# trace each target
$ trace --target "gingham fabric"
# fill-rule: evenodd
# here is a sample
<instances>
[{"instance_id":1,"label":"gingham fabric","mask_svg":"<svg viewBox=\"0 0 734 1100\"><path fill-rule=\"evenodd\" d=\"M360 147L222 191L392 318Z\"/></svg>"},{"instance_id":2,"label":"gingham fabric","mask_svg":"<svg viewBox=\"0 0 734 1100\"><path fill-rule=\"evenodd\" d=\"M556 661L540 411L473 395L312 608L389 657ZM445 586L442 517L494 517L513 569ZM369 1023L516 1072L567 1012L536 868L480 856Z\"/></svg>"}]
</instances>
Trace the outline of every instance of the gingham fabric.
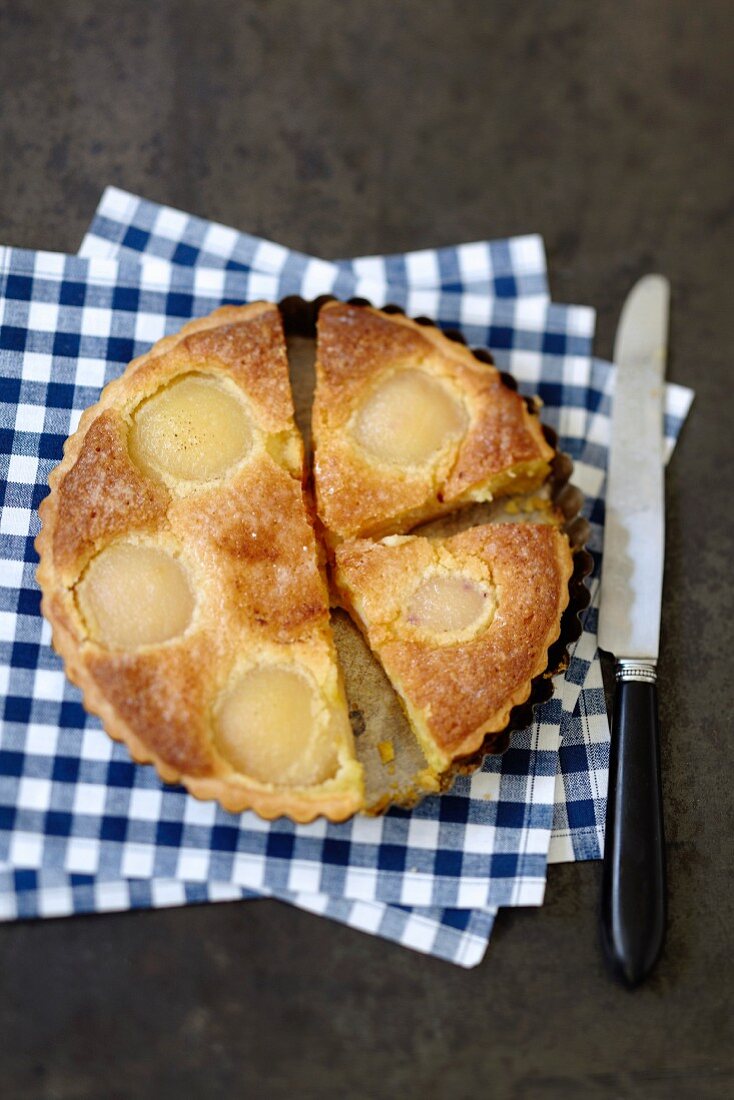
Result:
<instances>
[{"instance_id":1,"label":"gingham fabric","mask_svg":"<svg viewBox=\"0 0 734 1100\"><path fill-rule=\"evenodd\" d=\"M269 895L308 911L465 967L477 965L484 955L494 919L495 911L413 909L385 904L334 899L322 894L297 894L285 892L278 895L250 891L224 883L191 883L175 879L123 880L100 882L93 876L49 871L0 869L0 920L8 920L57 917L81 914L125 911L227 901L255 900Z\"/></svg>"},{"instance_id":2,"label":"gingham fabric","mask_svg":"<svg viewBox=\"0 0 734 1100\"><path fill-rule=\"evenodd\" d=\"M556 804L549 860L553 862L600 857L603 847L609 737L601 671L596 654L596 612L591 613L563 689L562 748L556 782ZM287 262L288 250L109 186L104 193L80 250L81 255L115 257L135 253L165 258L179 264L222 267L234 263L271 270L276 257L282 268ZM380 281L387 298L393 286L475 292L498 297L511 290L519 297L548 292L543 243L535 236L500 242L479 242L436 251L427 250L402 256L358 258L330 265L334 274L338 268L371 275ZM599 497L608 441L608 422L614 373L604 361L584 361L576 366L579 377L586 380L583 407L579 407L569 390L552 398L564 407L563 441L575 460L584 457L587 471L577 470L575 481L584 476L589 484L582 486L591 497ZM671 408L665 430L670 450L691 400L687 392L671 386L669 393ZM503 335L493 331L489 336L499 362ZM319 259L299 255L299 263L324 264ZM509 369L521 370L516 361L508 361ZM463 273L463 283L457 281L457 272Z\"/></svg>"},{"instance_id":3,"label":"gingham fabric","mask_svg":"<svg viewBox=\"0 0 734 1100\"><path fill-rule=\"evenodd\" d=\"M469 291L501 298L549 299L544 248L539 235L527 235L506 240L473 242L445 248L428 249L390 256L372 256L336 261L326 261L291 250L277 243L149 201L111 186L105 190L79 254L119 259L120 249L153 256L187 266L225 267L234 270L254 270L282 277L288 273L301 280L306 298L311 276L321 285L331 283L330 292L340 297L348 296L352 277L364 278L383 289L392 284L443 289L448 292L465 293Z\"/></svg>"},{"instance_id":4,"label":"gingham fabric","mask_svg":"<svg viewBox=\"0 0 734 1100\"><path fill-rule=\"evenodd\" d=\"M549 863L601 857L603 850L609 747L609 734L601 669L596 653L596 599L586 618L585 628L563 688L563 712L552 832L548 855ZM239 258L256 266L259 247L267 255L266 245L232 229L213 224L110 187L105 191L80 252L87 255L116 256L135 252L167 258L177 263L222 266ZM428 287L442 286L444 290L465 289L455 279L458 270L476 292L500 295L513 284L494 285L489 273L495 269L491 256L509 251L517 262L523 254L526 277L532 255L529 245L536 249L539 280L515 277L514 291L519 297L547 288L544 253L536 238L521 238L514 242L480 242L434 253L425 251L400 257L369 257L340 262L354 271L371 274L385 282ZM587 390L584 430L573 433L575 441L582 439L589 465L587 490L593 497L601 493L599 472L604 465L613 371L603 361L594 361ZM666 425L669 454L690 402L690 395L673 387L668 393L672 407ZM601 450L596 448L595 422L601 428Z\"/></svg>"},{"instance_id":5,"label":"gingham fabric","mask_svg":"<svg viewBox=\"0 0 734 1100\"><path fill-rule=\"evenodd\" d=\"M543 891L561 709L558 698L545 705L534 726L516 739L510 752L444 798L427 800L412 814L395 812L382 819L359 818L346 826L266 824L249 814L235 819L172 788L163 788L151 770L131 764L124 749L110 742L85 712L48 646L48 629L39 619L32 541L36 528L35 511L64 439L104 382L158 337L224 301L240 301L267 292L257 273L204 271L153 263L89 261L49 254L5 250L0 254L2 325L4 504L0 525L2 540L2 637L4 722L0 752L0 862L12 872L61 873L75 877L57 887L67 908L81 894L89 901L105 883L176 880L189 885L217 883L293 898L318 894L307 903L337 917L352 909L336 902L391 902L422 911L392 913L369 910L380 934L394 935L421 948L445 953L448 936L454 958L470 958L458 944L464 934L475 940L477 923L488 932L492 914L435 912L541 902ZM453 322L461 312L480 341L492 327L511 328L517 355L527 369L531 389L544 384L556 423L564 423L564 410L556 401L568 394L570 409L580 408L584 390L576 368L590 344L591 311L497 300L474 319L463 301L444 295ZM542 346L549 326L574 349L567 358L528 349ZM24 891L23 912L44 912L46 878ZM401 295L408 309L424 313L424 290ZM267 288L272 298L301 288L285 279ZM376 287L357 279L350 290L380 300ZM435 936L425 933L432 919Z\"/></svg>"},{"instance_id":6,"label":"gingham fabric","mask_svg":"<svg viewBox=\"0 0 734 1100\"><path fill-rule=\"evenodd\" d=\"M609 733L601 670L596 653L596 606L588 613L586 627L563 689L563 712L553 825L547 861L558 862L601 857L603 850L609 744ZM82 246L81 254L112 256L135 252L168 258L175 263L224 266L236 255L257 265L257 252L250 237L113 188L106 189ZM500 295L513 284L493 285L489 272L493 270L492 255L501 247L506 256L508 247L517 260L522 249L526 267L537 238L521 238L513 242L480 242L455 249L461 258L453 259L452 249L441 250L440 255L425 251L400 257L369 257L340 262L355 270L393 283L459 290L454 272L463 271L465 281L470 276L473 291ZM592 363L584 431L574 434L586 443L594 440L592 422L596 411L601 410L603 447L610 402L610 385L614 375L606 363ZM673 407L666 424L669 452L691 399L685 392L672 388L669 397ZM535 294L541 282L516 277L514 287L516 295ZM542 247L536 251L543 288L548 290ZM591 471L591 495L599 494L599 477ZM590 461L602 465L605 450L595 451Z\"/></svg>"},{"instance_id":7,"label":"gingham fabric","mask_svg":"<svg viewBox=\"0 0 734 1100\"><path fill-rule=\"evenodd\" d=\"M200 273L164 271L160 265L83 265L60 256L3 253L3 438L8 450L4 509L0 525L8 553L3 562L3 637L9 643L4 731L2 743L4 858L13 875L60 872L69 876L68 884L31 883L26 877L14 888L18 913L65 911L122 904L156 904L158 886L176 876L181 900L215 900L228 885L251 885L414 946L470 965L491 927L492 913L382 911L375 898L414 904L480 905L492 899L492 883L500 885L499 900L524 903L541 898L549 818L548 780L555 769L555 748L545 747L541 737L556 721L539 722L537 739L513 745L515 775L505 768L476 777L494 788L496 813L475 815L475 791L457 791L432 818L428 802L414 815L391 815L377 837L337 835L342 827L327 827L321 836L300 837L254 825L254 838L224 822L201 821L198 805L181 793L139 780L150 770L132 767L81 712L74 692L64 682L38 623L30 562L19 569L20 557L29 557L29 509L36 507L49 468L59 456L61 442L82 408L96 398L96 388L150 341L218 303L266 293L257 279L211 283ZM512 310L517 346L502 350L527 369L531 389L541 383L579 413L579 353L575 348L565 366L528 348L543 346L538 314L516 307ZM502 327L510 315L498 305L479 317L465 316L471 328ZM584 311L568 311L568 340L579 340ZM564 311L548 309L545 315L558 337ZM381 300L375 288L364 283L349 291ZM404 296L410 310L426 311L419 295ZM147 902L137 884L142 880L151 883ZM456 321L457 305L445 294L452 321ZM565 424L563 407L554 407L557 424ZM284 279L279 293L300 289ZM410 865L415 852L427 858L420 862ZM529 811L517 814L529 794ZM181 799L195 810L180 812ZM427 827L433 839L424 849Z\"/></svg>"}]
</instances>

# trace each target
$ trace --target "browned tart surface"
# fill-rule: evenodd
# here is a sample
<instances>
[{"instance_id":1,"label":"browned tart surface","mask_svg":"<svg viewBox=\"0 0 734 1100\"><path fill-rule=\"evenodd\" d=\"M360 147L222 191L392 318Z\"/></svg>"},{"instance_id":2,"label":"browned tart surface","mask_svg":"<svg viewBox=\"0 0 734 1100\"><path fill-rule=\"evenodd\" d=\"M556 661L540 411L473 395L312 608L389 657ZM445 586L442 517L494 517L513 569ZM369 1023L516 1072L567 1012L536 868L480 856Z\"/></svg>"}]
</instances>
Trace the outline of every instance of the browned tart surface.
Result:
<instances>
[{"instance_id":1,"label":"browned tart surface","mask_svg":"<svg viewBox=\"0 0 734 1100\"><path fill-rule=\"evenodd\" d=\"M522 397L505 385L495 367L478 361L466 347L450 340L435 328L366 307L330 302L321 309L318 320L317 379L313 416L314 476L319 515L334 546L343 539L403 532L423 521L472 502L532 490L547 478L553 451L544 438L538 417L530 414Z\"/></svg>"},{"instance_id":2,"label":"browned tart surface","mask_svg":"<svg viewBox=\"0 0 734 1100\"><path fill-rule=\"evenodd\" d=\"M440 774L455 760L478 751L486 734L503 730L513 707L528 700L532 680L546 669L548 649L559 635L560 618L568 602L568 584L573 568L567 537L553 525L509 523L476 526L444 540L415 536L391 536L381 542L358 540L342 543L336 550L335 582L345 605L358 621L401 698L430 765Z\"/></svg>"}]
</instances>

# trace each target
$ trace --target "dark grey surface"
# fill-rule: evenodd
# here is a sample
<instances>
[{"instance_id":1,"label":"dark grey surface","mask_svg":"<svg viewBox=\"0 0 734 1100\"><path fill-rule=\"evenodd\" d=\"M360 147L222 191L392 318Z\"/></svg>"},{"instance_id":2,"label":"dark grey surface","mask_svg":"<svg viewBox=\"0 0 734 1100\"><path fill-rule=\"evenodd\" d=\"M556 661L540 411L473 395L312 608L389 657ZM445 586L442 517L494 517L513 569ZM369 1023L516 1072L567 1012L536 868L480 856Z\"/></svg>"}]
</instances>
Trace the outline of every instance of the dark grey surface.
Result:
<instances>
[{"instance_id":1,"label":"dark grey surface","mask_svg":"<svg viewBox=\"0 0 734 1100\"><path fill-rule=\"evenodd\" d=\"M0 1096L11 1098L326 1097L701 1098L733 1096L731 927L732 479L731 355L732 351L734 8L728 0L581 3L309 2L38 2L0 3L0 240L14 245L74 251L107 182L325 256L388 251L536 230L546 237L554 297L598 307L598 352L608 355L622 297L636 276L657 268L673 280L671 379L695 386L697 399L668 476L669 536L661 661L663 750L671 909L667 952L651 982L633 995L613 985L602 966L596 933L600 865L552 867L544 909L501 913L484 965L469 973L271 902L10 925L0 928Z\"/></svg>"}]
</instances>

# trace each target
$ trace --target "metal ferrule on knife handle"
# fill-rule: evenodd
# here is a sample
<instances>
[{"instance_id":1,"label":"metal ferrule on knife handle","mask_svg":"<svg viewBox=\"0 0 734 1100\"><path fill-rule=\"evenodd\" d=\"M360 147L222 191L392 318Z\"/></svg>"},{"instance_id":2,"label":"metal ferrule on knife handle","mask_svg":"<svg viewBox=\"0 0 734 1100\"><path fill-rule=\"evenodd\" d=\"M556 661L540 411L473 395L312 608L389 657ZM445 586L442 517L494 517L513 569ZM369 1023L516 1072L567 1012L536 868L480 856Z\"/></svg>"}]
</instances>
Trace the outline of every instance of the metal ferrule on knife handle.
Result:
<instances>
[{"instance_id":1,"label":"metal ferrule on knife handle","mask_svg":"<svg viewBox=\"0 0 734 1100\"><path fill-rule=\"evenodd\" d=\"M657 670L655 662L643 662L638 660L620 659L616 662L615 671L615 678L617 682L628 682L633 681L655 683L657 682Z\"/></svg>"}]
</instances>

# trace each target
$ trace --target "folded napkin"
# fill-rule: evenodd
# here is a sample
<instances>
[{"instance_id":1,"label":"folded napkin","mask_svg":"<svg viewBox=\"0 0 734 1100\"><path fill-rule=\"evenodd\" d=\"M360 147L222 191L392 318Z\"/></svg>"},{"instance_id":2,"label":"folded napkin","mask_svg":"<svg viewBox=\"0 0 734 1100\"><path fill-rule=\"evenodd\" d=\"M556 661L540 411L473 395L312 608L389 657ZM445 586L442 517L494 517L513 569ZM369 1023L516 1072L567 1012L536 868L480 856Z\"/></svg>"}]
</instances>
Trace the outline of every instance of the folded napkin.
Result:
<instances>
[{"instance_id":1,"label":"folded napkin","mask_svg":"<svg viewBox=\"0 0 734 1100\"><path fill-rule=\"evenodd\" d=\"M554 820L547 861L556 862L602 857L606 803L609 733L602 677L596 646L596 611L593 606L586 618L584 635L578 644L562 690L562 742L556 779ZM104 192L79 254L113 257L135 254L160 257L182 265L259 267L271 272L283 269L292 253L283 247L109 186ZM477 293L490 297L511 296L549 300L545 255L541 239L534 235L503 241L470 243L449 248L408 253L402 256L368 257L329 262L295 253L303 270L307 264L323 265L335 280L342 270L376 278L389 298L391 286ZM600 360L588 361L577 345L562 348L567 354L581 353L585 360L575 366L580 378L587 379L581 406L569 385L550 402L564 407L563 445L577 459L588 443L588 493L596 498L601 491L598 470L605 470L614 369ZM669 458L677 434L690 406L691 392L671 385L668 389L669 414L666 426ZM508 354L521 345L497 328L490 333L489 342L500 364L520 373L516 360ZM566 376L570 377L575 365L569 359ZM549 399L548 389L538 387L542 397ZM593 320L586 336L593 338ZM545 386L558 383L545 378ZM550 333L544 346L550 350Z\"/></svg>"},{"instance_id":2,"label":"folded napkin","mask_svg":"<svg viewBox=\"0 0 734 1100\"><path fill-rule=\"evenodd\" d=\"M351 278L358 277L385 288L392 284L462 293L473 292L492 297L549 299L545 255L542 239L536 234L503 240L474 242L438 249L427 249L396 255L363 257L352 259L327 261L300 253L271 241L149 201L111 186L104 193L78 255L119 258L120 250L157 257L183 266L221 267L281 276L291 273L302 281L304 297L317 296L325 282L332 281L330 293L343 297L350 294Z\"/></svg>"},{"instance_id":3,"label":"folded napkin","mask_svg":"<svg viewBox=\"0 0 734 1100\"><path fill-rule=\"evenodd\" d=\"M32 551L36 507L64 438L102 385L154 339L224 301L301 292L300 276L230 270L192 271L155 262L114 264L6 250L2 254L2 430L5 507L0 518L2 553L1 672L7 697L0 751L0 903L5 917L131 907L271 894L468 966L479 960L491 928L492 912L462 907L541 901L550 822L561 704L553 699L531 731L514 740L511 752L443 799L430 799L410 815L395 811L382 820L360 819L346 826L266 824L248 814L236 819L159 783L148 769L135 767L82 710L48 646L48 630L39 620ZM569 403L549 402L549 411L564 428L587 406L584 385L571 377L584 368L569 361L586 357L588 378L594 370L581 345L590 314L537 303L490 302L473 293L440 292L448 321L462 320L476 342L488 342L493 330L509 355L524 361L530 390L543 385ZM404 303L410 312L430 312L431 288L385 293L367 279L352 275L339 292ZM566 357L540 352L549 333L574 348ZM333 290L333 272L324 272L320 284L309 269L309 294Z\"/></svg>"}]
</instances>

